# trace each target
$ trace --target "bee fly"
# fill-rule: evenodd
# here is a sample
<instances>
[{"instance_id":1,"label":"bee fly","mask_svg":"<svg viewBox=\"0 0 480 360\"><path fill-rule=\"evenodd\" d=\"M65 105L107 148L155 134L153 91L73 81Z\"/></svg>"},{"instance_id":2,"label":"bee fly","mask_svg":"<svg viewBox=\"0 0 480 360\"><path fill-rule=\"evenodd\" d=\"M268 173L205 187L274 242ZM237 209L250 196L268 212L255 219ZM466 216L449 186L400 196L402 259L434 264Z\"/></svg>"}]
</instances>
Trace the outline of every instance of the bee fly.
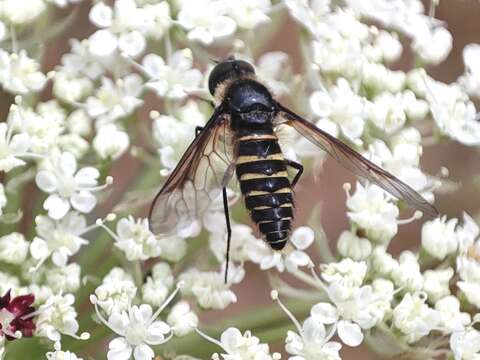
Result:
<instances>
[{"instance_id":1,"label":"bee fly","mask_svg":"<svg viewBox=\"0 0 480 360\"><path fill-rule=\"evenodd\" d=\"M227 245L225 281L227 276L231 232L226 187L233 174L237 176L246 207L264 238L272 249L279 250L284 248L289 237L294 216L294 201L293 190L303 171L302 165L285 158L279 145L276 131L280 125L291 126L300 134L325 151L353 173L368 180L431 217L437 216L437 210L412 188L391 174L363 157L344 143L320 129L276 101L268 89L256 78L253 66L245 61L230 58L215 65L210 75L208 84L210 93L214 96L216 107L205 127L198 129L195 138L155 198L150 208L149 221L151 231L156 234L167 234L192 221L206 211L213 200L222 193L227 229ZM287 174L287 167L293 167L297 172L291 182Z\"/></svg>"}]
</instances>

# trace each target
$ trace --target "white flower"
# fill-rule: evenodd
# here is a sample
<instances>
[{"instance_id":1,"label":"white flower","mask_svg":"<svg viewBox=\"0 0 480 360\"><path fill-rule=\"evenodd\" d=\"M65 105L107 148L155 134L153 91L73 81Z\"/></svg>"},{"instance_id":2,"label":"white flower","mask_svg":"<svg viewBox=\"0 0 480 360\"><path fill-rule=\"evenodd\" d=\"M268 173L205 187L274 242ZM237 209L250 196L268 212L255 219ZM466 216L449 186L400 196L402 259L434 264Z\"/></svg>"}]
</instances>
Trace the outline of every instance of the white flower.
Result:
<instances>
[{"instance_id":1,"label":"white flower","mask_svg":"<svg viewBox=\"0 0 480 360\"><path fill-rule=\"evenodd\" d=\"M48 360L83 360L83 358L80 358L76 356L77 355L69 351L56 350L55 352L47 352L46 356Z\"/></svg>"},{"instance_id":2,"label":"white flower","mask_svg":"<svg viewBox=\"0 0 480 360\"><path fill-rule=\"evenodd\" d=\"M156 236L149 230L148 221L146 218L142 219L140 218L136 220L131 216L121 219L117 224L117 234L115 238L115 245L124 252L129 261L138 260L145 260L149 258L159 256L161 250L157 243Z\"/></svg>"},{"instance_id":3,"label":"white flower","mask_svg":"<svg viewBox=\"0 0 480 360\"><path fill-rule=\"evenodd\" d=\"M186 97L189 91L198 88L202 80L202 73L197 69L193 68L193 55L191 50L187 48L175 52L170 56L166 63L162 57L154 54L149 54L144 57L142 61L142 68L146 74L150 79L146 84L146 88L151 88L158 96L173 99L182 99Z\"/></svg>"},{"instance_id":4,"label":"white flower","mask_svg":"<svg viewBox=\"0 0 480 360\"><path fill-rule=\"evenodd\" d=\"M9 234L0 237L0 261L12 264L20 264L24 262L28 254L28 250L29 244L25 239L24 234L13 232Z\"/></svg>"},{"instance_id":5,"label":"white flower","mask_svg":"<svg viewBox=\"0 0 480 360\"><path fill-rule=\"evenodd\" d=\"M173 334L177 336L182 336L186 335L192 331L198 326L198 318L196 314L192 311L187 301L181 301L174 305L169 314L167 318L167 322L171 327Z\"/></svg>"},{"instance_id":6,"label":"white flower","mask_svg":"<svg viewBox=\"0 0 480 360\"><path fill-rule=\"evenodd\" d=\"M102 77L102 85L96 91L94 95L87 98L85 108L89 116L97 120L101 124L123 118L129 115L144 102L139 98L143 87L143 82L139 74L128 74L123 79L119 79L114 83L110 78Z\"/></svg>"},{"instance_id":7,"label":"white flower","mask_svg":"<svg viewBox=\"0 0 480 360\"><path fill-rule=\"evenodd\" d=\"M73 306L75 299L72 294L68 294L64 295L53 295L48 298L45 304L41 305L36 323L37 327L36 332L39 336L46 337L51 340L56 342L61 340L61 334L63 334L75 337L79 327L77 320L77 313ZM83 338L84 334L81 335Z\"/></svg>"},{"instance_id":8,"label":"white flower","mask_svg":"<svg viewBox=\"0 0 480 360\"><path fill-rule=\"evenodd\" d=\"M35 154L45 154L51 152L58 146L64 132L65 110L58 105L55 101L50 101L46 103L40 103L37 107L37 112L30 108L14 105L10 108L9 117L9 122L11 126L28 138L29 150Z\"/></svg>"},{"instance_id":9,"label":"white flower","mask_svg":"<svg viewBox=\"0 0 480 360\"><path fill-rule=\"evenodd\" d=\"M403 127L406 121L406 115L403 106L403 98L402 94L397 94L395 95L385 92L374 98L369 109L369 118L377 127L388 134L394 133Z\"/></svg>"},{"instance_id":10,"label":"white flower","mask_svg":"<svg viewBox=\"0 0 480 360\"><path fill-rule=\"evenodd\" d=\"M432 114L436 124L441 133L463 144L472 146L480 144L480 122L477 121L477 113L474 103L470 101L465 93L455 84L446 84L424 77L424 86L426 90L426 98L430 105Z\"/></svg>"},{"instance_id":11,"label":"white flower","mask_svg":"<svg viewBox=\"0 0 480 360\"><path fill-rule=\"evenodd\" d=\"M68 257L72 256L78 252L81 246L87 244L87 240L81 237L85 232L89 230L86 225L86 219L81 215L74 212L70 212L65 217L58 221L55 221L45 216L39 216L35 217L37 237L35 237L30 245L30 250L31 256L39 262L37 267L42 263L51 255L53 263L58 266L65 266L68 260Z\"/></svg>"},{"instance_id":12,"label":"white flower","mask_svg":"<svg viewBox=\"0 0 480 360\"><path fill-rule=\"evenodd\" d=\"M122 269L120 268L113 268L105 278L100 286L95 289L95 295L91 295L91 302L97 305L108 315L109 315L115 312L119 313L126 310L130 307L137 290L133 281L133 278Z\"/></svg>"},{"instance_id":13,"label":"white flower","mask_svg":"<svg viewBox=\"0 0 480 360\"><path fill-rule=\"evenodd\" d=\"M328 288L328 295L335 305L328 303L319 303L313 306L311 310L311 315L313 319L325 324L336 324L339 337L346 344L353 347L360 345L364 337L361 329L368 329L374 326L384 318L386 311L390 308L383 303L389 303L393 287L391 292L387 295L374 293L372 287L369 285L362 287L353 287L347 290L345 286L333 283Z\"/></svg>"},{"instance_id":14,"label":"white flower","mask_svg":"<svg viewBox=\"0 0 480 360\"><path fill-rule=\"evenodd\" d=\"M348 257L356 261L364 260L371 254L372 250L372 246L369 240L359 237L351 232L346 230L342 232L338 240L337 244L337 248L340 254L344 257Z\"/></svg>"},{"instance_id":15,"label":"white flower","mask_svg":"<svg viewBox=\"0 0 480 360\"><path fill-rule=\"evenodd\" d=\"M419 31L413 42L412 47L415 52L419 55L422 60L429 64L436 65L446 59L452 48L453 37L449 31L443 27L439 26L427 31Z\"/></svg>"},{"instance_id":16,"label":"white flower","mask_svg":"<svg viewBox=\"0 0 480 360\"><path fill-rule=\"evenodd\" d=\"M480 44L469 44L464 47L463 52L463 59L465 67L465 74L460 77L458 81L462 84L468 94L475 97L480 98L480 65L479 67L480 59Z\"/></svg>"},{"instance_id":17,"label":"white flower","mask_svg":"<svg viewBox=\"0 0 480 360\"><path fill-rule=\"evenodd\" d=\"M233 291L229 288L231 282L236 283L240 282L243 278L244 274L244 270L242 268L236 269L231 262L229 269L229 282L225 285L223 272L201 272L196 269L191 269L180 275L180 279L186 283L182 288L182 292L186 295L194 296L199 305L206 309L225 309L229 304L237 302L237 298Z\"/></svg>"},{"instance_id":18,"label":"white flower","mask_svg":"<svg viewBox=\"0 0 480 360\"><path fill-rule=\"evenodd\" d=\"M329 0L321 1L311 1L287 0L283 0L290 14L298 23L300 25L308 29L312 34L316 34L318 28L322 21L324 21L325 15L330 12L331 5Z\"/></svg>"},{"instance_id":19,"label":"white flower","mask_svg":"<svg viewBox=\"0 0 480 360\"><path fill-rule=\"evenodd\" d=\"M386 62L392 62L398 60L402 53L403 48L395 33L391 33L387 31L381 30L380 31L375 40L375 46L381 51L383 60Z\"/></svg>"},{"instance_id":20,"label":"white flower","mask_svg":"<svg viewBox=\"0 0 480 360\"><path fill-rule=\"evenodd\" d=\"M143 304L139 306L133 306L128 309L128 312L114 313L109 317L107 326L120 336L110 341L107 357L110 360L130 359L133 353L134 360L148 360L153 359L154 353L152 349L149 345L157 345L162 344L170 339L164 336L171 332L169 325L162 321L154 321L158 314L153 314L152 309L149 305Z\"/></svg>"},{"instance_id":21,"label":"white flower","mask_svg":"<svg viewBox=\"0 0 480 360\"><path fill-rule=\"evenodd\" d=\"M173 263L178 262L186 255L187 249L187 243L184 237L176 236L163 236L157 239L157 245L159 249L160 257L163 259Z\"/></svg>"},{"instance_id":22,"label":"white flower","mask_svg":"<svg viewBox=\"0 0 480 360\"><path fill-rule=\"evenodd\" d=\"M75 293L80 287L80 281L81 269L79 264L75 263L71 263L63 267L50 267L46 269L45 274L46 285L50 287L54 293Z\"/></svg>"},{"instance_id":23,"label":"white flower","mask_svg":"<svg viewBox=\"0 0 480 360\"><path fill-rule=\"evenodd\" d=\"M455 228L458 220L454 218L447 221L446 215L425 223L422 228L422 246L429 254L438 259L442 260L449 254L453 253L457 250L458 244Z\"/></svg>"},{"instance_id":24,"label":"white flower","mask_svg":"<svg viewBox=\"0 0 480 360\"><path fill-rule=\"evenodd\" d=\"M21 25L29 23L33 21L45 10L46 6L43 0L2 0L1 6L2 18L6 19L9 22L16 25Z\"/></svg>"},{"instance_id":25,"label":"white flower","mask_svg":"<svg viewBox=\"0 0 480 360\"><path fill-rule=\"evenodd\" d=\"M424 280L420 270L420 266L418 262L417 256L410 251L405 251L400 255L398 264L395 264L393 270L392 268L391 277L392 279L397 286L409 291L418 291L423 288Z\"/></svg>"},{"instance_id":26,"label":"white flower","mask_svg":"<svg viewBox=\"0 0 480 360\"><path fill-rule=\"evenodd\" d=\"M19 158L23 155L26 155L27 151L29 148L29 136L23 133L14 135L13 133L12 127L5 123L0 123L0 171L8 172L14 168L25 164L25 161Z\"/></svg>"},{"instance_id":27,"label":"white flower","mask_svg":"<svg viewBox=\"0 0 480 360\"><path fill-rule=\"evenodd\" d=\"M45 201L43 207L47 210L50 217L57 220L63 218L72 207L77 210L83 213L90 213L98 202L92 192L105 188L105 186L97 186L97 180L100 175L99 171L93 167L84 167L77 171L77 161L71 153L65 152L60 155L53 157L51 167L45 170L41 170L37 173L35 178L37 186L43 191L50 194ZM108 178L107 184L111 182L111 178Z\"/></svg>"},{"instance_id":28,"label":"white flower","mask_svg":"<svg viewBox=\"0 0 480 360\"><path fill-rule=\"evenodd\" d=\"M120 130L116 125L112 124L107 124L102 126L101 126L93 140L93 148L102 159L106 159L115 160L119 158L126 150L130 143L129 135L125 132Z\"/></svg>"},{"instance_id":29,"label":"white flower","mask_svg":"<svg viewBox=\"0 0 480 360\"><path fill-rule=\"evenodd\" d=\"M108 70L113 71L112 67L107 65L108 61L106 63L104 58L100 58L91 54L88 50L88 41L86 40L80 41L76 39L71 39L70 42L71 49L69 53L64 54L61 59L61 66L56 68L57 72L63 73L67 78L76 78L88 80L95 80L97 79ZM118 59L114 62L118 65Z\"/></svg>"},{"instance_id":30,"label":"white flower","mask_svg":"<svg viewBox=\"0 0 480 360\"><path fill-rule=\"evenodd\" d=\"M376 94L380 94L385 91L393 93L399 92L404 88L406 77L403 71L394 71L389 69L384 65L379 63L365 62L362 66L361 70L362 74L361 73L362 82L370 91Z\"/></svg>"},{"instance_id":31,"label":"white flower","mask_svg":"<svg viewBox=\"0 0 480 360\"><path fill-rule=\"evenodd\" d=\"M371 255L370 259L373 270L382 276L388 277L392 272L395 269L399 266L398 261L392 257L392 255L385 251L387 250L382 246L378 246L374 248L374 249Z\"/></svg>"},{"instance_id":32,"label":"white flower","mask_svg":"<svg viewBox=\"0 0 480 360\"><path fill-rule=\"evenodd\" d=\"M147 4L143 6L143 8L146 14L148 23L146 30L146 34L151 37L155 39L160 39L168 30L172 24L172 20L170 12L170 6L168 2L164 1L155 4Z\"/></svg>"},{"instance_id":33,"label":"white flower","mask_svg":"<svg viewBox=\"0 0 480 360\"><path fill-rule=\"evenodd\" d=\"M169 291L173 284L174 280L170 266L166 263L156 263L152 268L152 276L147 277L146 281L142 287L142 297L143 301L150 304L154 306L159 306L163 303L167 296Z\"/></svg>"},{"instance_id":34,"label":"white flower","mask_svg":"<svg viewBox=\"0 0 480 360\"><path fill-rule=\"evenodd\" d=\"M471 327L461 331L453 332L450 338L450 347L453 353L456 360L477 360L480 354L480 331L479 331Z\"/></svg>"},{"instance_id":35,"label":"white flower","mask_svg":"<svg viewBox=\"0 0 480 360\"><path fill-rule=\"evenodd\" d=\"M57 99L73 104L77 103L84 99L86 96L90 95L94 87L92 81L85 77L77 77L71 76L62 71L56 71L53 80L53 93Z\"/></svg>"},{"instance_id":36,"label":"white flower","mask_svg":"<svg viewBox=\"0 0 480 360\"><path fill-rule=\"evenodd\" d=\"M419 160L422 153L422 147L420 143L421 136L415 128L405 128L396 135L391 138L391 150L382 140L373 140L369 146L369 151L365 156L370 159L390 172L409 185L414 189L422 193L423 196L433 202L433 194L427 190L430 186L427 176L419 169Z\"/></svg>"},{"instance_id":37,"label":"white flower","mask_svg":"<svg viewBox=\"0 0 480 360\"><path fill-rule=\"evenodd\" d=\"M40 70L40 64L33 59L29 58L25 50L21 50L18 54L16 53L10 54L0 48L0 82L5 90L15 94L27 94L31 92L37 92L41 90L46 83L47 78Z\"/></svg>"},{"instance_id":38,"label":"white flower","mask_svg":"<svg viewBox=\"0 0 480 360\"><path fill-rule=\"evenodd\" d=\"M270 0L248 0L240 2L234 0L230 0L228 3L228 8L227 12L230 17L234 20L239 27L246 29L253 29L260 24L268 22L270 19L267 14L270 9L271 5Z\"/></svg>"},{"instance_id":39,"label":"white flower","mask_svg":"<svg viewBox=\"0 0 480 360\"><path fill-rule=\"evenodd\" d=\"M250 260L260 265L261 270L266 270L271 268L275 268L282 273L286 268L289 271L293 271L299 267L306 266L312 262L309 256L305 251L314 241L314 233L312 229L306 226L302 226L295 229L292 233L290 240L293 247L292 251L281 252L272 250L265 242L259 241L253 241L249 243L246 250Z\"/></svg>"},{"instance_id":40,"label":"white flower","mask_svg":"<svg viewBox=\"0 0 480 360\"><path fill-rule=\"evenodd\" d=\"M393 298L394 288L390 281L378 279L371 285L361 286L366 273L366 264L353 262L347 258L336 264L329 264L321 276L328 282L328 285L322 284L333 304L324 302L314 305L311 310L311 317L324 324L335 324L339 336L344 343L350 346L358 346L363 340L362 329L370 329L383 320L386 314L390 309L390 302Z\"/></svg>"},{"instance_id":41,"label":"white flower","mask_svg":"<svg viewBox=\"0 0 480 360\"><path fill-rule=\"evenodd\" d=\"M194 2L184 2L178 14L178 21L180 25L188 31L187 38L192 41L198 41L206 45L209 45L216 41L224 39L234 33L236 29L236 23L231 17L227 16L227 4L221 1L201 0L197 0Z\"/></svg>"},{"instance_id":42,"label":"white flower","mask_svg":"<svg viewBox=\"0 0 480 360\"><path fill-rule=\"evenodd\" d=\"M393 323L404 335L407 342L412 343L417 341L424 336L428 335L430 332L438 327L441 321L441 317L439 312L431 308L425 303L427 297L420 293L414 294L406 293L402 300L393 310Z\"/></svg>"},{"instance_id":43,"label":"white flower","mask_svg":"<svg viewBox=\"0 0 480 360\"><path fill-rule=\"evenodd\" d=\"M454 296L450 295L443 298L435 303L435 309L439 312L441 317L440 326L443 330L444 333L450 333L460 331L464 329L466 325L470 324L471 319L469 314L465 312L460 312L460 303L458 299Z\"/></svg>"},{"instance_id":44,"label":"white flower","mask_svg":"<svg viewBox=\"0 0 480 360\"><path fill-rule=\"evenodd\" d=\"M364 105L361 98L353 92L347 80L341 78L337 80L336 86L332 87L329 93L321 91L317 91L312 94L309 101L313 113L320 118L318 126L322 127L322 123L327 122L332 122L336 124L337 128L334 135L338 135L338 127L345 137L354 142L362 135L364 127Z\"/></svg>"},{"instance_id":45,"label":"white flower","mask_svg":"<svg viewBox=\"0 0 480 360\"><path fill-rule=\"evenodd\" d=\"M224 360L234 360L238 359L247 360L275 360L279 359L279 355L275 353L271 356L268 344L261 343L259 339L252 335L250 331L246 331L243 335L237 328L230 327L221 334L220 341L209 339L222 348L225 353L220 354Z\"/></svg>"},{"instance_id":46,"label":"white flower","mask_svg":"<svg viewBox=\"0 0 480 360\"><path fill-rule=\"evenodd\" d=\"M348 286L358 287L362 284L365 277L367 273L367 264L363 261L356 262L351 259L347 258L342 260L339 262L333 262L322 266L322 275L323 279L329 283L336 282L341 282L344 284L348 284Z\"/></svg>"},{"instance_id":47,"label":"white flower","mask_svg":"<svg viewBox=\"0 0 480 360\"><path fill-rule=\"evenodd\" d=\"M424 119L428 115L429 111L429 105L425 100L416 98L414 92L410 90L406 90L402 93L403 107L405 113L410 120L415 121ZM410 129L417 129L413 128L407 128Z\"/></svg>"},{"instance_id":48,"label":"white flower","mask_svg":"<svg viewBox=\"0 0 480 360\"><path fill-rule=\"evenodd\" d=\"M334 341L329 341L332 334L327 334L324 325L319 321L309 316L304 322L298 334L292 331L288 331L287 335L285 348L288 353L295 356L289 357L289 360L314 360L318 359L333 360L340 360L339 352L341 348L341 344Z\"/></svg>"},{"instance_id":49,"label":"white flower","mask_svg":"<svg viewBox=\"0 0 480 360\"><path fill-rule=\"evenodd\" d=\"M108 360L126 360L131 358L132 354L135 360L151 360L154 356L154 352L151 347L152 346L164 344L173 336L171 327L166 323L157 319L161 312L173 299L178 292L178 287L161 306L153 313L151 305L145 304L130 306L125 310L120 312L116 311L109 316L107 321L98 309L96 300L93 296L91 300L95 307L97 315L104 325L120 336L110 341L107 356Z\"/></svg>"},{"instance_id":50,"label":"white flower","mask_svg":"<svg viewBox=\"0 0 480 360\"><path fill-rule=\"evenodd\" d=\"M397 220L399 213L398 207L391 202L391 197L384 191L376 185L371 185L363 186L357 181L355 193L347 198L347 206L349 210L347 214L350 219L366 232L366 236L371 240L383 243L388 242L396 234L398 229Z\"/></svg>"},{"instance_id":51,"label":"white flower","mask_svg":"<svg viewBox=\"0 0 480 360\"><path fill-rule=\"evenodd\" d=\"M72 133L76 134L87 137L90 133L92 128L92 120L86 113L83 109L79 109L72 111L69 115L66 120L68 131Z\"/></svg>"},{"instance_id":52,"label":"white flower","mask_svg":"<svg viewBox=\"0 0 480 360\"><path fill-rule=\"evenodd\" d=\"M272 299L276 301L282 309L292 321L295 326L298 333L292 331L288 331L285 341L285 350L294 356L289 357L289 360L314 360L318 359L335 360L340 360L339 351L341 348L341 343L329 341L335 334L336 330L336 326L331 326L327 333L323 322L311 316L306 319L302 326L289 310L279 299L277 290L272 290L271 295Z\"/></svg>"},{"instance_id":53,"label":"white flower","mask_svg":"<svg viewBox=\"0 0 480 360\"><path fill-rule=\"evenodd\" d=\"M304 250L311 246L314 241L315 235L313 230L309 227L305 226L297 227L291 234L290 240L294 247L294 250L288 254L285 260L285 264L288 269L295 269L300 266L306 266L312 262L308 254Z\"/></svg>"},{"instance_id":54,"label":"white flower","mask_svg":"<svg viewBox=\"0 0 480 360\"><path fill-rule=\"evenodd\" d=\"M449 282L453 275L455 271L451 268L445 268L447 269L433 270L429 270L425 271L423 275L424 279L424 284L423 289L427 294L429 299L434 302L450 294Z\"/></svg>"},{"instance_id":55,"label":"white flower","mask_svg":"<svg viewBox=\"0 0 480 360\"><path fill-rule=\"evenodd\" d=\"M115 2L113 9L102 2L99 2L92 7L89 16L90 20L97 26L102 28L89 37L89 48L92 53L99 56L106 56L110 55L117 49L133 57L140 55L146 47L146 41L143 34L146 30L146 26L149 20L147 11L137 6L134 0L119 0Z\"/></svg>"}]
</instances>

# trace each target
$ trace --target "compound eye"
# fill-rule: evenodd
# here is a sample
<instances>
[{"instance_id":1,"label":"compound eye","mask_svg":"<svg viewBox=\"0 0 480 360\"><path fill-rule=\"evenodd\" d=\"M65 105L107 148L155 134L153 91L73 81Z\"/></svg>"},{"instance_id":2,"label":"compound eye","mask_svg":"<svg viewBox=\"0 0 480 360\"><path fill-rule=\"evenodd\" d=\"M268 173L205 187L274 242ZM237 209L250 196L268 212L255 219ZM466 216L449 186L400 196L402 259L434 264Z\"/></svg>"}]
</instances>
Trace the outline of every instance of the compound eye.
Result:
<instances>
[{"instance_id":1,"label":"compound eye","mask_svg":"<svg viewBox=\"0 0 480 360\"><path fill-rule=\"evenodd\" d=\"M217 86L223 81L227 78L229 73L233 72L233 70L232 61L226 61L221 63L220 63L214 67L209 77L209 90L212 95L214 95L214 92Z\"/></svg>"},{"instance_id":2,"label":"compound eye","mask_svg":"<svg viewBox=\"0 0 480 360\"><path fill-rule=\"evenodd\" d=\"M247 74L253 74L255 73L254 69L252 65L245 61L239 60L233 60L229 59L220 63L214 67L209 77L209 90L212 95L214 95L215 90L220 83L230 78Z\"/></svg>"}]
</instances>

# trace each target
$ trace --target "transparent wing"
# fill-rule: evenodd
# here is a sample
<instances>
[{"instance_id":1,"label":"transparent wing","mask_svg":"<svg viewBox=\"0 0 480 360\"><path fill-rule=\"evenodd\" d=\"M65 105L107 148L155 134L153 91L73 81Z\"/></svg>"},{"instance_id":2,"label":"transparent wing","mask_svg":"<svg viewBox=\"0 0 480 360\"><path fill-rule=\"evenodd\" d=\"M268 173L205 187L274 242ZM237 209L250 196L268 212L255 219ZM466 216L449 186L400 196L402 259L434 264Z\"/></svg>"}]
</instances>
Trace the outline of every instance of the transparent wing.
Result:
<instances>
[{"instance_id":1,"label":"transparent wing","mask_svg":"<svg viewBox=\"0 0 480 360\"><path fill-rule=\"evenodd\" d=\"M213 115L204 128L189 146L180 161L156 196L151 205L149 215L149 222L150 230L155 234L169 234L193 221L206 211L213 200L221 194L222 187L226 185L234 173L235 165L235 151L233 139L230 129L228 115L222 113L220 109L216 109Z\"/></svg>"},{"instance_id":2,"label":"transparent wing","mask_svg":"<svg viewBox=\"0 0 480 360\"><path fill-rule=\"evenodd\" d=\"M430 217L436 217L438 213L437 209L429 203L416 191L393 175L379 167L339 140L318 128L314 125L280 104L278 104L280 111L280 118L279 123L283 123L291 126L310 141L321 148L338 161L346 168L351 171L356 175L364 178L379 186L397 198L402 199L411 206L420 210L426 215Z\"/></svg>"}]
</instances>

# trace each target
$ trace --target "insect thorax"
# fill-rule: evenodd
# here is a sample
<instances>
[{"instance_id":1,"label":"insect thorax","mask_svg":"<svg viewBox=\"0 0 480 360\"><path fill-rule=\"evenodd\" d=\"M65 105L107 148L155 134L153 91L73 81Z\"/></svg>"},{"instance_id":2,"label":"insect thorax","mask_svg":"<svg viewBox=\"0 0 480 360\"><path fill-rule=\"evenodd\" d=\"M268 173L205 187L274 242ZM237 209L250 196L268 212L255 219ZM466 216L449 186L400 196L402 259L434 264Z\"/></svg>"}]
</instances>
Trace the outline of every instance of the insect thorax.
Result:
<instances>
[{"instance_id":1,"label":"insect thorax","mask_svg":"<svg viewBox=\"0 0 480 360\"><path fill-rule=\"evenodd\" d=\"M232 127L234 130L259 129L272 129L272 121L276 112L276 105L270 93L266 87L255 80L249 79L243 79L233 82L228 89L226 96L226 101L232 120Z\"/></svg>"}]
</instances>

